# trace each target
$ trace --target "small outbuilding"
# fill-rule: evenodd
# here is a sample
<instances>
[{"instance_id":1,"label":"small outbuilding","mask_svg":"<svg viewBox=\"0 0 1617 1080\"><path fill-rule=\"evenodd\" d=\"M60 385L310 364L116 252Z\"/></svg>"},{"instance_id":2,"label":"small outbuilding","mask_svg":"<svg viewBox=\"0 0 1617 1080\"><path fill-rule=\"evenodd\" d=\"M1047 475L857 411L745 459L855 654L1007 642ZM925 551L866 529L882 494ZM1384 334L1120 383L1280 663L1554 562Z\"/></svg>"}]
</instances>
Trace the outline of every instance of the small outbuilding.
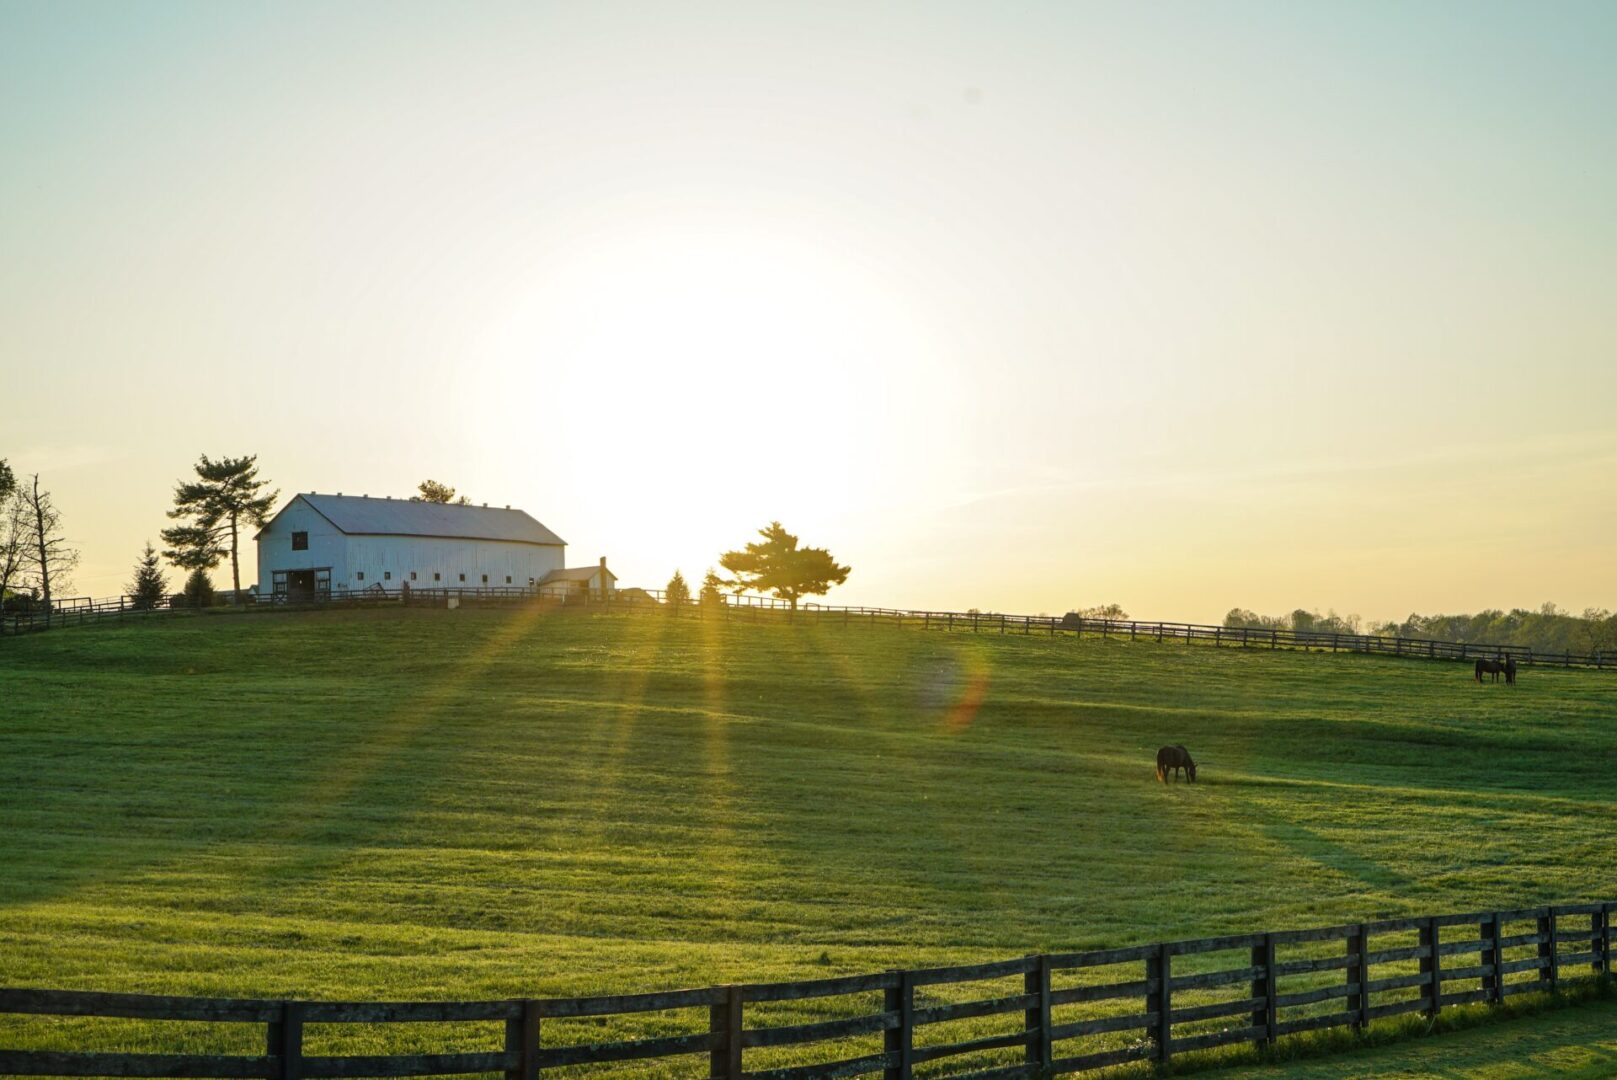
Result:
<instances>
[{"instance_id":1,"label":"small outbuilding","mask_svg":"<svg viewBox=\"0 0 1617 1080\"><path fill-rule=\"evenodd\" d=\"M535 588L548 581L574 581L554 575L582 574L580 589L613 587L604 563L570 571L565 569L565 541L523 510L310 492L297 495L257 533L260 596L315 596L379 588L391 592L404 588Z\"/></svg>"},{"instance_id":2,"label":"small outbuilding","mask_svg":"<svg viewBox=\"0 0 1617 1080\"><path fill-rule=\"evenodd\" d=\"M606 559L602 556L598 566L554 570L546 575L539 583L546 596L560 596L589 595L597 597L616 590L616 576L607 568Z\"/></svg>"}]
</instances>

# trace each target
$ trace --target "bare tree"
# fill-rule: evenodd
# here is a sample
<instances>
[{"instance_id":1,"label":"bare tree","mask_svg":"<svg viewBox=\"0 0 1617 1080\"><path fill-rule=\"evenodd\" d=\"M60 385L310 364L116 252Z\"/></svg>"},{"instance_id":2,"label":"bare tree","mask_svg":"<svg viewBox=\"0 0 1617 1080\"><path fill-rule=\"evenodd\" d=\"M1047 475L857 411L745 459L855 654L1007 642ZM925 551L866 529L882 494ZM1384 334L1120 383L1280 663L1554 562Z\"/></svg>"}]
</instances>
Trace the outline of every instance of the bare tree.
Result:
<instances>
[{"instance_id":1,"label":"bare tree","mask_svg":"<svg viewBox=\"0 0 1617 1080\"><path fill-rule=\"evenodd\" d=\"M0 504L0 607L3 607L8 590L15 583L19 584L23 572L28 538L30 534L21 496L13 491Z\"/></svg>"},{"instance_id":2,"label":"bare tree","mask_svg":"<svg viewBox=\"0 0 1617 1080\"><path fill-rule=\"evenodd\" d=\"M26 535L24 545L23 566L40 590L42 601L49 610L53 592L59 592L70 584L70 574L79 561L79 552L69 545L61 530L61 516L50 493L40 487L38 474L34 474L31 483L21 488L18 494Z\"/></svg>"}]
</instances>

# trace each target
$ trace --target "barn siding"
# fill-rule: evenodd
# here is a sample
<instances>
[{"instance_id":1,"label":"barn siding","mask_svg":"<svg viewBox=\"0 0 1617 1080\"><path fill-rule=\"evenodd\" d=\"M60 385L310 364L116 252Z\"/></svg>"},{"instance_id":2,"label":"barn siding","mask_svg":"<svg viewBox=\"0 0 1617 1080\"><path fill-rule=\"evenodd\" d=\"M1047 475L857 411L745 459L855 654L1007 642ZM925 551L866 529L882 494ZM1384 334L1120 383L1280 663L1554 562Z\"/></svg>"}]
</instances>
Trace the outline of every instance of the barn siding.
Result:
<instances>
[{"instance_id":1,"label":"barn siding","mask_svg":"<svg viewBox=\"0 0 1617 1080\"><path fill-rule=\"evenodd\" d=\"M511 586L528 586L530 577L536 582L549 572L563 567L564 549L561 545L537 545L514 542L401 536L356 536L347 537L346 574L340 586L334 573L333 586L361 589L380 582L387 588L398 588L414 570L418 578L410 584L416 587L479 587L482 574L488 574L488 586L506 586L505 576L511 576ZM384 579L384 572L392 572L391 580ZM365 574L363 582L358 579L359 571ZM433 573L441 574L441 580L434 580Z\"/></svg>"},{"instance_id":2,"label":"barn siding","mask_svg":"<svg viewBox=\"0 0 1617 1080\"><path fill-rule=\"evenodd\" d=\"M272 572L278 570L301 570L330 567L332 587L337 589L339 581L345 580L348 572L346 561L347 550L346 537L322 515L300 499L295 499L260 532L257 539L259 592L267 597L272 591ZM309 532L309 548L304 551L293 551L291 534L296 531Z\"/></svg>"},{"instance_id":3,"label":"barn siding","mask_svg":"<svg viewBox=\"0 0 1617 1080\"><path fill-rule=\"evenodd\" d=\"M525 586L564 566L565 547L504 541L388 535L347 535L300 497L292 501L258 536L258 582L261 595L273 593L273 571L331 568L331 589L361 590L379 583L392 590L407 582L416 587L478 587L487 573L489 586L505 586L508 575L512 586ZM292 551L291 533L304 530L310 535L307 551ZM418 575L412 583L408 575L412 570Z\"/></svg>"}]
</instances>

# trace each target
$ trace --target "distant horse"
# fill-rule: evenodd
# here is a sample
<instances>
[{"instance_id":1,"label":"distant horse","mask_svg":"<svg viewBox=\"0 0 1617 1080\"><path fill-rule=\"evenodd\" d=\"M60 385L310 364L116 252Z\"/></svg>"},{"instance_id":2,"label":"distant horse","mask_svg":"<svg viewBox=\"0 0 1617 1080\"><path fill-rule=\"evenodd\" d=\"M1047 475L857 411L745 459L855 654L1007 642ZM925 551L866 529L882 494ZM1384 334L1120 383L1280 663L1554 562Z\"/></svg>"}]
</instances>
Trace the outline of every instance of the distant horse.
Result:
<instances>
[{"instance_id":1,"label":"distant horse","mask_svg":"<svg viewBox=\"0 0 1617 1080\"><path fill-rule=\"evenodd\" d=\"M1166 783L1169 772L1176 775L1182 769L1190 782L1195 782L1197 768L1189 753L1183 745L1161 747L1157 753L1156 760L1156 774L1158 781Z\"/></svg>"},{"instance_id":2,"label":"distant horse","mask_svg":"<svg viewBox=\"0 0 1617 1080\"><path fill-rule=\"evenodd\" d=\"M1507 656L1505 662L1505 674L1507 684L1512 685L1516 684L1517 665L1513 656Z\"/></svg>"},{"instance_id":3,"label":"distant horse","mask_svg":"<svg viewBox=\"0 0 1617 1080\"><path fill-rule=\"evenodd\" d=\"M1494 677L1490 681L1497 682L1501 674L1508 674L1513 668L1513 662L1507 665L1507 661L1495 660L1477 660L1475 666L1475 678L1477 682L1482 683L1484 674L1490 674Z\"/></svg>"}]
</instances>

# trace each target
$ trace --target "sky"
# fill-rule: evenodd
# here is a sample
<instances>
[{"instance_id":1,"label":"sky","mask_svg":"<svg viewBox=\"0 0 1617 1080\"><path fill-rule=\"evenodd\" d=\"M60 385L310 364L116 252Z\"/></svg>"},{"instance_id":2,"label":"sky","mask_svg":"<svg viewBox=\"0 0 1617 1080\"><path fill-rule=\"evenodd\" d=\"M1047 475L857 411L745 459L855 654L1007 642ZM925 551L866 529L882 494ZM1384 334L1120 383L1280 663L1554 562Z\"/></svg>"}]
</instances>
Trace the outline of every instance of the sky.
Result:
<instances>
[{"instance_id":1,"label":"sky","mask_svg":"<svg viewBox=\"0 0 1617 1080\"><path fill-rule=\"evenodd\" d=\"M82 557L74 592L115 596L196 457L253 453L279 490L405 495L430 476L490 505L520 505L568 540L570 565L606 558L625 584L660 587L676 567L693 579L774 518L854 568L828 602L1039 613L1116 601L1137 618L1217 620L1229 609L1332 608L1373 619L1511 606L1617 607L1617 10L1612 3L610 3L0 3L0 456L53 491Z\"/></svg>"}]
</instances>

